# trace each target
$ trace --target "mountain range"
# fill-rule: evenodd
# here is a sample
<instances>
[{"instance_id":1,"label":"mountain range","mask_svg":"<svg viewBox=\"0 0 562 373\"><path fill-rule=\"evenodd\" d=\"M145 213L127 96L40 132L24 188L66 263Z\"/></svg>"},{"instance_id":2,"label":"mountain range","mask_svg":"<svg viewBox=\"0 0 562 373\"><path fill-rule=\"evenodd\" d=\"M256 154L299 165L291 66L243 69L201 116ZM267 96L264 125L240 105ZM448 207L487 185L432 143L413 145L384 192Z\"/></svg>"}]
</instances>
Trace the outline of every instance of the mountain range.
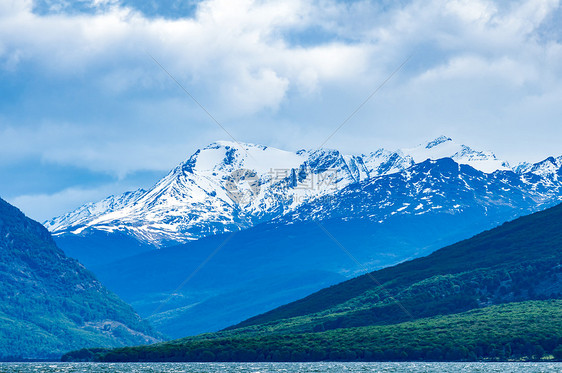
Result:
<instances>
[{"instance_id":1,"label":"mountain range","mask_svg":"<svg viewBox=\"0 0 562 373\"><path fill-rule=\"evenodd\" d=\"M535 211L559 200L562 182L562 157L550 158L535 164L523 163L513 168L490 152L474 150L466 145L458 145L448 137L442 136L418 147L390 151L383 149L364 155L346 155L336 150L325 150L288 152L265 146L222 141L214 143L196 152L148 190L139 189L82 206L71 212L43 222L66 253L87 265L105 263L157 248L175 245L218 234L242 230L264 222L277 220L312 219L307 214L312 211L314 220L322 220L339 211L342 217L344 211L325 205L332 202L342 206L347 203L346 196L353 194L356 199L360 190L379 187L379 195L355 207L356 215L380 222L393 215L413 214L418 215L438 210L456 215L467 205L457 198L456 203L432 203L444 194L430 185L421 190L411 178L409 169L428 160L450 159L459 165L471 167L485 176L496 175L497 181L492 187L505 188L498 193L506 196L501 203L512 204L515 209L520 208L509 201L511 190L534 206L518 213ZM406 191L384 183L398 180L409 187L410 202L399 200ZM472 185L459 185L460 189L472 193ZM489 191L489 200L493 200L498 191ZM363 211L366 206L371 210L368 214Z\"/></svg>"},{"instance_id":2,"label":"mountain range","mask_svg":"<svg viewBox=\"0 0 562 373\"><path fill-rule=\"evenodd\" d=\"M155 342L159 340L159 336L134 310L106 288L92 274L74 259L68 258L56 245L48 231L39 223L27 218L15 207L0 199L0 328L0 359L34 359L59 358L61 354L69 349L98 346L112 347Z\"/></svg>"},{"instance_id":3,"label":"mountain range","mask_svg":"<svg viewBox=\"0 0 562 373\"><path fill-rule=\"evenodd\" d=\"M379 150L366 155L345 155L335 150L289 152L258 145L218 142L198 151L147 191L140 190L86 205L75 211L45 223L65 252L85 264L111 289L152 322L158 330L172 337L180 337L223 328L297 299L353 276L421 256L517 217L555 204L562 199L562 158L550 158L535 164L523 164L513 167L488 152L477 151L443 136L418 147L395 151Z\"/></svg>"},{"instance_id":4,"label":"mountain range","mask_svg":"<svg viewBox=\"0 0 562 373\"><path fill-rule=\"evenodd\" d=\"M165 246L170 243L182 243L208 236L247 228L280 217L306 203L310 203L322 196L329 196L349 186L389 175L403 172L410 167L428 159L450 158L459 164L468 165L485 173L512 170L507 163L499 160L492 153L476 151L467 146L456 144L448 137L440 137L430 142L414 148L391 151L381 149L366 155L346 155L336 150L298 151L294 153L265 146L222 141L211 144L197 152L180 164L148 191L141 189L116 196L111 196L100 202L87 204L67 214L49 220L43 223L55 236L73 235L84 235L96 231L124 233L142 242L158 246ZM550 171L538 165L525 165L517 168L518 174L530 173L544 175Z\"/></svg>"}]
</instances>

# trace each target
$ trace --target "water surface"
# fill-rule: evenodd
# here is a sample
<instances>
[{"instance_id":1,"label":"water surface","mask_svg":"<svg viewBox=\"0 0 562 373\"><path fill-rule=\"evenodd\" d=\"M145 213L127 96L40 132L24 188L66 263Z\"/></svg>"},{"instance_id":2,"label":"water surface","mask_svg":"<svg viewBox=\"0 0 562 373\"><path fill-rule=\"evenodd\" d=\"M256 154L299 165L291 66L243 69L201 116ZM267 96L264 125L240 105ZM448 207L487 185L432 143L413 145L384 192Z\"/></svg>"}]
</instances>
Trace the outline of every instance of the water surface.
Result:
<instances>
[{"instance_id":1,"label":"water surface","mask_svg":"<svg viewBox=\"0 0 562 373\"><path fill-rule=\"evenodd\" d=\"M0 363L0 373L72 373L76 372L93 373L192 373L215 373L230 372L253 373L271 373L275 372L294 373L354 372L371 372L392 373L397 372L429 373L433 372L446 373L486 373L490 372L505 373L527 372L538 373L562 372L562 363L430 363L415 362L407 363L344 363L321 362L317 363Z\"/></svg>"}]
</instances>

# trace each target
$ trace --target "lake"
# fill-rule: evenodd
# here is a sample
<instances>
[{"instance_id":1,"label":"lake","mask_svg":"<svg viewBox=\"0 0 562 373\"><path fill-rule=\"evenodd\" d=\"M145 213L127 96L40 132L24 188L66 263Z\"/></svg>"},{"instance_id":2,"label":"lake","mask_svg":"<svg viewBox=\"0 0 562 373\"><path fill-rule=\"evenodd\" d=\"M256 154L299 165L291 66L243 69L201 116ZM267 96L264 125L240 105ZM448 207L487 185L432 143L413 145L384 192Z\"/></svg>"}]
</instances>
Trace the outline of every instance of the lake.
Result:
<instances>
[{"instance_id":1,"label":"lake","mask_svg":"<svg viewBox=\"0 0 562 373\"><path fill-rule=\"evenodd\" d=\"M436 363L414 362L392 363L343 363L322 362L318 363L0 363L0 373L30 373L34 372L59 373L76 373L81 372L90 373L162 373L166 372L175 373L214 373L231 372L254 373L269 373L278 372L289 373L358 372L377 372L386 373L401 372L428 373L432 372L447 373L481 373L496 372L500 373L521 372L539 373L562 372L562 363L542 363L538 362L528 363Z\"/></svg>"}]
</instances>

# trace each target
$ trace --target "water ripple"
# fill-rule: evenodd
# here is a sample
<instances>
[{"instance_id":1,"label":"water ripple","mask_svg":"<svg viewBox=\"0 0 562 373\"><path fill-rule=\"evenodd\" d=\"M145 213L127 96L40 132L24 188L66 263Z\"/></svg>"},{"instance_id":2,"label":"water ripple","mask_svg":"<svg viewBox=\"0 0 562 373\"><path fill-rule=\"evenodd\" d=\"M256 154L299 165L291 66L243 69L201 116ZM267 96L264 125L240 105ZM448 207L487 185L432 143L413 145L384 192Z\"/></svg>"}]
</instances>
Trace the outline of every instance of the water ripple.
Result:
<instances>
[{"instance_id":1,"label":"water ripple","mask_svg":"<svg viewBox=\"0 0 562 373\"><path fill-rule=\"evenodd\" d=\"M401 372L422 373L515 373L520 372L539 373L562 372L562 363L473 363L433 363L417 362L395 363L345 363L321 362L319 363L0 363L0 373L7 373L217 373L230 372L253 373L322 373L326 372L335 373L361 373L366 372L389 373Z\"/></svg>"}]
</instances>

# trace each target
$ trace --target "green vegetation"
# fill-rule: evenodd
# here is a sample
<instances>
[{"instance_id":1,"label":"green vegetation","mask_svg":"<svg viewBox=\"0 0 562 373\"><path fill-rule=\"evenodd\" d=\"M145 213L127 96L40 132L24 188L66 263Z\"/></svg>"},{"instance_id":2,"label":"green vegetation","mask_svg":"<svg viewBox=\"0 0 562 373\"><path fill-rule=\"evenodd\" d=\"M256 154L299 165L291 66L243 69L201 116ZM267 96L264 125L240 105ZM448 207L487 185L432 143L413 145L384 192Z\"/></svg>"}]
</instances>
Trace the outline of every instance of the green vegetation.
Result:
<instances>
[{"instance_id":1,"label":"green vegetation","mask_svg":"<svg viewBox=\"0 0 562 373\"><path fill-rule=\"evenodd\" d=\"M38 358L57 358L69 349L90 346L104 346L113 347L157 341L149 325L143 322L133 309L104 287L78 262L65 256L56 246L49 233L42 225L25 217L19 210L0 199L0 359Z\"/></svg>"},{"instance_id":2,"label":"green vegetation","mask_svg":"<svg viewBox=\"0 0 562 373\"><path fill-rule=\"evenodd\" d=\"M338 284L219 332L149 346L111 350L69 352L64 358L69 360L82 359L106 361L292 361L343 360L508 360L561 359L562 353L562 285L562 204L539 213L532 214L437 251L426 257L410 261Z\"/></svg>"},{"instance_id":3,"label":"green vegetation","mask_svg":"<svg viewBox=\"0 0 562 373\"><path fill-rule=\"evenodd\" d=\"M64 355L65 360L93 359L99 361L306 361L335 360L352 361L356 360L369 361L393 360L398 361L428 360L439 361L488 359L493 360L538 360L554 353L559 355L562 348L562 300L533 301L493 306L458 314L430 318L390 325L342 329L318 333L259 335L250 335L233 331L199 336L156 345L95 351L82 350Z\"/></svg>"}]
</instances>

